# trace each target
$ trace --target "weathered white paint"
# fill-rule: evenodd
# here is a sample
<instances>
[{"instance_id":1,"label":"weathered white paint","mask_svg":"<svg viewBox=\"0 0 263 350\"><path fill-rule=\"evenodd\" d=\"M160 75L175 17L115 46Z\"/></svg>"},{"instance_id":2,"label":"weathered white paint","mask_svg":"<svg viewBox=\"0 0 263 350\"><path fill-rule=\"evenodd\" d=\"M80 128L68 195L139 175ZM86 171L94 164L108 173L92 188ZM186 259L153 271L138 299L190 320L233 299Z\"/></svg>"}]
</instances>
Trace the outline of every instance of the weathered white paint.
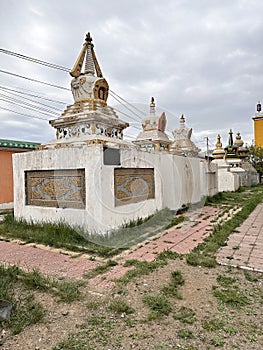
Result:
<instances>
[{"instance_id":1,"label":"weathered white paint","mask_svg":"<svg viewBox=\"0 0 263 350\"><path fill-rule=\"evenodd\" d=\"M217 185L215 180L213 189L209 188L207 179L208 165L197 158L183 157L164 152L146 152L135 149L120 149L121 155L121 167L130 168L154 168L155 178L155 198L136 203L127 204L122 206L115 206L114 191L114 169L118 166L107 166L103 164L103 146L99 143L77 147L68 147L53 149L46 149L32 152L13 155L14 179L14 210L16 218L34 222L44 221L55 222L63 221L73 226L79 226L90 232L103 234L123 224L140 217L144 218L158 210L167 207L174 210L181 208L183 204L199 202L203 196L211 195L211 191L216 191ZM25 171L34 170L73 169L84 168L86 179L86 209L77 209L45 207L26 205L25 190ZM216 172L211 175L216 177Z\"/></svg>"}]
</instances>

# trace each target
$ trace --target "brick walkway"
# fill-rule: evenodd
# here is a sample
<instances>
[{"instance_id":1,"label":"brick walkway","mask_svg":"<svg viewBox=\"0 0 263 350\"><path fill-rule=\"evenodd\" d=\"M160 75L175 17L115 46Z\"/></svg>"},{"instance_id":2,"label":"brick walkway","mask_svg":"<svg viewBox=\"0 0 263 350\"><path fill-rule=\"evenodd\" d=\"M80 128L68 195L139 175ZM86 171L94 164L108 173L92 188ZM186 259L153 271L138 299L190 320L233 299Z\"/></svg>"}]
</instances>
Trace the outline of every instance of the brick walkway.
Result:
<instances>
[{"instance_id":1,"label":"brick walkway","mask_svg":"<svg viewBox=\"0 0 263 350\"><path fill-rule=\"evenodd\" d=\"M190 221L185 221L180 229L170 229L160 236L133 250L128 252L123 256L115 258L119 263L104 274L89 280L89 285L98 288L105 288L110 287L114 284L113 280L124 275L129 268L123 266L126 260L135 259L142 261L153 261L157 254L167 249L182 254L188 253L208 236L211 232L213 228L212 222L218 217L219 210L212 207L205 207L195 212L187 213ZM34 269L39 269L42 273L62 277L73 279L79 279L83 278L85 274L102 263L97 261L92 261L84 257L77 257L73 258L68 255L63 254L56 251L38 248L28 245L23 245L13 242L0 241L0 262L16 265L28 270ZM230 246L225 247L218 253L218 262L234 264L239 256L245 261L249 259L249 267L259 270L263 270L263 265L262 254L260 258L260 248L262 252L263 244L262 228L263 222L263 203L255 210L239 229L240 233L232 235L229 241ZM226 256L233 256L232 260L226 259ZM232 250L238 246L240 250ZM241 265L241 259L237 265ZM250 250L246 250L249 246Z\"/></svg>"},{"instance_id":2,"label":"brick walkway","mask_svg":"<svg viewBox=\"0 0 263 350\"><path fill-rule=\"evenodd\" d=\"M256 208L237 230L230 236L226 246L220 249L217 255L217 262L223 265L228 265L256 271L263 272L263 202L256 207Z\"/></svg>"}]
</instances>

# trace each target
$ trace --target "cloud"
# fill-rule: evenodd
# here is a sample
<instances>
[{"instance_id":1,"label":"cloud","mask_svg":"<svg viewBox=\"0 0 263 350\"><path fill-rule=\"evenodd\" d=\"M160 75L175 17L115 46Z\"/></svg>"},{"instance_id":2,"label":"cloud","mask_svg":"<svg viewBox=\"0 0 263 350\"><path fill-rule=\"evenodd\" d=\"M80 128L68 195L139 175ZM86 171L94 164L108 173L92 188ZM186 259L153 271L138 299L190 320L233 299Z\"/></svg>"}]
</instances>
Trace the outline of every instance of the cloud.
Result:
<instances>
[{"instance_id":1,"label":"cloud","mask_svg":"<svg viewBox=\"0 0 263 350\"><path fill-rule=\"evenodd\" d=\"M242 0L199 0L195 1L169 0L162 2L155 0L139 1L103 0L99 2L92 0L88 2L81 0L76 1L26 0L1 0L2 47L17 52L71 68L82 46L86 32L90 31L93 37L97 56L103 72L109 83L111 89L126 99L140 105L148 106L150 97L154 96L160 108L170 112L168 119L169 130L177 127L180 114L185 113L189 125L200 140L207 134L215 144L218 131L227 134L230 128L240 132L244 139L250 142L253 137L253 123L251 119L256 102L263 98L263 81L261 75L263 68L263 49L261 44L263 28L262 14L263 4L261 0L246 1ZM69 88L71 78L67 73L50 69L1 54L1 68ZM70 104L72 100L71 94L64 91L1 74L1 84L26 88ZM30 136L25 122L23 134L22 127L17 129L17 138ZM38 134L41 142L45 142L53 131ZM0 130L7 138L11 130Z\"/></svg>"}]
</instances>

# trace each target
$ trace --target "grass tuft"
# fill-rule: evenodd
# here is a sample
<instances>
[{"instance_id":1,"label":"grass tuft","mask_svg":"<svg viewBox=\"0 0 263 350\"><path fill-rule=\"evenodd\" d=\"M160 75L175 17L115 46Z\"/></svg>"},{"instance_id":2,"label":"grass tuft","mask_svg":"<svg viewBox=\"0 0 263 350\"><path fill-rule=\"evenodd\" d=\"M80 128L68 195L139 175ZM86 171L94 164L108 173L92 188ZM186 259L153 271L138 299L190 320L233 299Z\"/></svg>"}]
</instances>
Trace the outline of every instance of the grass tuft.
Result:
<instances>
[{"instance_id":1,"label":"grass tuft","mask_svg":"<svg viewBox=\"0 0 263 350\"><path fill-rule=\"evenodd\" d=\"M152 320L162 317L160 316L168 315L171 311L171 305L167 298L162 294L145 294L143 298L143 302L149 307L151 311L149 315L148 316L148 320Z\"/></svg>"}]
</instances>

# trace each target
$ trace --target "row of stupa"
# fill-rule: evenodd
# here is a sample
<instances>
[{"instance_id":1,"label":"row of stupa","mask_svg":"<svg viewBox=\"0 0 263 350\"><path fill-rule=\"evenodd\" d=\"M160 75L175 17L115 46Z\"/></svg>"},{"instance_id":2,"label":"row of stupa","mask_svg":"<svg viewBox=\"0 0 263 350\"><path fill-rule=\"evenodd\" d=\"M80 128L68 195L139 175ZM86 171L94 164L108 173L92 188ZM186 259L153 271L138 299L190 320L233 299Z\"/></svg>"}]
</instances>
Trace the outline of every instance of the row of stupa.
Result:
<instances>
[{"instance_id":1,"label":"row of stupa","mask_svg":"<svg viewBox=\"0 0 263 350\"><path fill-rule=\"evenodd\" d=\"M166 151L180 155L196 157L200 150L191 140L192 130L185 125L185 119L183 114L180 119L180 126L173 131L174 140L170 140L165 131L167 120L164 111L159 117L156 114L154 98L151 99L149 114L142 121L142 130L132 144L123 140L123 130L129 126L127 122L120 120L113 108L107 105L107 100L109 92L109 86L103 75L95 54L94 47L90 33L87 33L83 47L70 73L73 78L71 82L71 88L74 100L74 104L68 106L64 111L59 118L50 121L50 123L56 130L56 140L42 145L38 148L43 149L65 147L84 144L101 143L109 145L116 145L119 147L136 147L143 150L149 151L153 150L160 151Z\"/></svg>"},{"instance_id":2,"label":"row of stupa","mask_svg":"<svg viewBox=\"0 0 263 350\"><path fill-rule=\"evenodd\" d=\"M227 159L228 162L233 166L237 166L240 162L241 161L247 159L249 153L249 149L248 148L244 146L244 141L243 141L239 132L237 133L235 142L233 139L233 133L232 129L230 129L229 134L228 144L223 150L220 133L219 135L218 133L216 147L212 153L213 158L216 159Z\"/></svg>"}]
</instances>

